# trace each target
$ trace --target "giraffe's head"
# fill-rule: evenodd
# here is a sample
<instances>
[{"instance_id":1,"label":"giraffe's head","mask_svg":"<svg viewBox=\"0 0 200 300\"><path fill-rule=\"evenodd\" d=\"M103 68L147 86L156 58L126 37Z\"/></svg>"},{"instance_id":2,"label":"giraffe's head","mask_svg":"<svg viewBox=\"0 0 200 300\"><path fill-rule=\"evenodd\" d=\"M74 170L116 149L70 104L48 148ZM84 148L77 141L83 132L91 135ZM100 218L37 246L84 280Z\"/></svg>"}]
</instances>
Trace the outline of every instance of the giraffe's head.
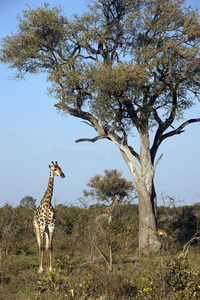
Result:
<instances>
[{"instance_id":1,"label":"giraffe's head","mask_svg":"<svg viewBox=\"0 0 200 300\"><path fill-rule=\"evenodd\" d=\"M53 173L53 175L59 176L63 178L65 177L65 176L60 167L59 167L57 162L53 163L55 162L52 162L52 167L50 164L49 167L50 168L52 173Z\"/></svg>"}]
</instances>

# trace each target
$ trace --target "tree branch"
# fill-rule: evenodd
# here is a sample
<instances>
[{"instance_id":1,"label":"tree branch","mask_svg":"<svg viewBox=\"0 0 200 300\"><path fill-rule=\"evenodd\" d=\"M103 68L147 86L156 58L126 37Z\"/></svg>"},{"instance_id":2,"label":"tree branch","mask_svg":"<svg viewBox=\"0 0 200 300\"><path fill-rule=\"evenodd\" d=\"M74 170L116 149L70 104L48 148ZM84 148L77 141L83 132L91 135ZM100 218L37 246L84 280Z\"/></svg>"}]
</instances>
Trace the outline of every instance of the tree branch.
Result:
<instances>
[{"instance_id":1,"label":"tree branch","mask_svg":"<svg viewBox=\"0 0 200 300\"><path fill-rule=\"evenodd\" d=\"M56 108L61 109L66 112L73 116L89 121L92 125L93 128L102 136L106 137L105 129L104 127L100 125L99 120L96 119L93 115L88 112L83 111L80 109L76 109L72 108L66 104L61 102L59 103L54 105Z\"/></svg>"},{"instance_id":2,"label":"tree branch","mask_svg":"<svg viewBox=\"0 0 200 300\"><path fill-rule=\"evenodd\" d=\"M159 126L155 135L154 141L153 145L151 149L151 156L152 162L153 164L156 154L157 150L163 139L163 132L166 131L173 122L175 118L176 114L177 106L177 93L175 89L173 90L172 91L173 95L173 99L171 111L170 116L164 121L162 121L159 117L157 113L157 110L153 108L152 111L154 118L157 122L159 125Z\"/></svg>"},{"instance_id":3,"label":"tree branch","mask_svg":"<svg viewBox=\"0 0 200 300\"><path fill-rule=\"evenodd\" d=\"M184 132L183 128L192 123L199 122L200 122L200 118L195 118L197 119L190 119L185 122L176 129L171 131L167 133L162 136L161 141L162 141L167 138L177 134L182 134L180 133Z\"/></svg>"},{"instance_id":4,"label":"tree branch","mask_svg":"<svg viewBox=\"0 0 200 300\"><path fill-rule=\"evenodd\" d=\"M132 154L132 155L136 157L139 163L140 163L140 157L138 153L130 146L127 147L130 149L130 150Z\"/></svg>"},{"instance_id":5,"label":"tree branch","mask_svg":"<svg viewBox=\"0 0 200 300\"><path fill-rule=\"evenodd\" d=\"M161 159L162 159L163 153L162 153L158 159L154 167L155 170L157 166Z\"/></svg>"},{"instance_id":6,"label":"tree branch","mask_svg":"<svg viewBox=\"0 0 200 300\"><path fill-rule=\"evenodd\" d=\"M123 103L125 106L129 115L129 116L131 119L133 123L133 125L134 123L137 128L138 126L138 122L139 122L137 114L135 111L134 106L133 106L131 101L127 99L128 100L124 100Z\"/></svg>"},{"instance_id":7,"label":"tree branch","mask_svg":"<svg viewBox=\"0 0 200 300\"><path fill-rule=\"evenodd\" d=\"M177 134L180 134L184 132L183 128L192 123L199 122L200 122L200 118L195 118L197 119L190 119L185 122L178 127L178 128L167 133L163 135L162 136L163 130L161 125L160 125L155 136L153 146L151 148L151 153L152 163L154 162L155 156L158 148L162 142L164 140L169 137L173 136ZM157 162L156 165L157 167Z\"/></svg>"},{"instance_id":8,"label":"tree branch","mask_svg":"<svg viewBox=\"0 0 200 300\"><path fill-rule=\"evenodd\" d=\"M98 136L91 139L89 138L82 138L75 141L77 143L81 142L85 142L85 141L94 143L95 142L98 140L108 138L105 136Z\"/></svg>"}]
</instances>

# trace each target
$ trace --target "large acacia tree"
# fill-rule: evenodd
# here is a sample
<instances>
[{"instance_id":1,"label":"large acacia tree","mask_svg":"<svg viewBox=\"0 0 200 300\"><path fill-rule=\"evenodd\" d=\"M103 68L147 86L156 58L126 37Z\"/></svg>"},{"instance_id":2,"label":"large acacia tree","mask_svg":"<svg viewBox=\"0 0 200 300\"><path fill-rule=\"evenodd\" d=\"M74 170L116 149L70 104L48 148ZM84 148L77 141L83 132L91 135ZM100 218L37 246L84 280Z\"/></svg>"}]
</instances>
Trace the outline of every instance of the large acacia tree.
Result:
<instances>
[{"instance_id":1,"label":"large acacia tree","mask_svg":"<svg viewBox=\"0 0 200 300\"><path fill-rule=\"evenodd\" d=\"M184 111L192 106L199 95L200 77L200 52L199 48L200 34L200 24L198 12L186 6L183 0L97 0L91 2L88 11L81 16L74 16L70 19L64 16L62 9L58 6L50 9L48 5L24 11L22 17L18 17L18 32L2 39L1 61L6 63L12 68L17 68L17 77L22 77L27 73L34 73L45 72L51 85L51 91L58 100L56 108L71 115L82 119L96 130L97 134L93 139L81 138L76 142L85 141L95 142L101 139L107 139L113 142L119 149L132 174L139 198L139 250L154 251L160 246L156 236L156 193L154 187L154 179L155 169L160 158L156 158L157 151L163 141L184 131L183 129L189 124L200 121L200 118L183 121ZM140 143L140 151L136 152L135 141L131 146L129 136L138 135ZM149 133L151 129L154 134L154 140L150 144ZM180 122L176 128L176 121Z\"/></svg>"}]
</instances>

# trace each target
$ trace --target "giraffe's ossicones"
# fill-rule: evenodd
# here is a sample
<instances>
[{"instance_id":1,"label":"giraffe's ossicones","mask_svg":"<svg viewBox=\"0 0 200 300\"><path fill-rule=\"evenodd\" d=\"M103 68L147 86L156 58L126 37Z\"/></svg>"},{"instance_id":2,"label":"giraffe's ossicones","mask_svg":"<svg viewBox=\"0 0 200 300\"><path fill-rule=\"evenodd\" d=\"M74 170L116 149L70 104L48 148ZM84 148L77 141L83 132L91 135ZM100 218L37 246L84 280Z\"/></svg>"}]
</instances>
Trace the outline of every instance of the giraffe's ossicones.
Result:
<instances>
[{"instance_id":1,"label":"giraffe's ossicones","mask_svg":"<svg viewBox=\"0 0 200 300\"><path fill-rule=\"evenodd\" d=\"M47 261L49 270L52 271L52 264L51 260L52 248L52 244L53 234L55 226L55 215L53 207L51 203L52 196L53 192L53 184L55 175L64 178L65 176L60 167L59 167L57 162L52 162L52 165L49 165L50 171L48 186L40 203L40 204L34 214L34 221L33 221L35 233L39 249L39 273L43 272L43 263L44 241L44 234L46 238L46 246L45 246L47 254Z\"/></svg>"}]
</instances>

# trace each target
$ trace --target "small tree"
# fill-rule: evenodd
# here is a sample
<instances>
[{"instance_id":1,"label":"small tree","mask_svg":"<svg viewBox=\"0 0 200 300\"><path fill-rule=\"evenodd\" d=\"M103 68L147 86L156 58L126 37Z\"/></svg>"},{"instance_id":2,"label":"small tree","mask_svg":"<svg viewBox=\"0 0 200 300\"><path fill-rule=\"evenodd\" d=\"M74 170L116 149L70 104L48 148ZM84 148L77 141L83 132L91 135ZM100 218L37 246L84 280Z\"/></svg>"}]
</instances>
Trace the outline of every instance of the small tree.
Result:
<instances>
[{"instance_id":1,"label":"small tree","mask_svg":"<svg viewBox=\"0 0 200 300\"><path fill-rule=\"evenodd\" d=\"M21 206L30 210L35 210L36 208L36 199L32 198L34 197L28 196L24 196L26 197L22 198L20 202L20 206Z\"/></svg>"},{"instance_id":2,"label":"small tree","mask_svg":"<svg viewBox=\"0 0 200 300\"><path fill-rule=\"evenodd\" d=\"M185 110L190 108L199 95L200 79L200 51L199 47L200 35L200 21L198 12L186 7L184 0L97 0L91 2L88 12L80 16L75 16L69 20L64 16L60 7L49 9L48 5L25 11L22 18L18 18L19 24L17 33L2 39L1 61L18 70L17 77L22 77L27 73L46 72L52 87L50 91L59 101L56 108L71 115L82 119L96 130L98 135L92 139L82 138L76 142L85 141L95 142L101 139L107 139L113 142L119 149L133 177L139 200L139 249L148 252L159 249L160 244L156 236L157 218L157 202L154 181L155 170L160 158L156 159L156 155L160 145L168 138L182 133L187 125L200 121L200 118L187 120L181 123L178 127L176 122L181 120ZM139 137L140 145L140 153L131 145L128 136L133 134ZM151 144L149 135L151 130L154 136Z\"/></svg>"},{"instance_id":3,"label":"small tree","mask_svg":"<svg viewBox=\"0 0 200 300\"><path fill-rule=\"evenodd\" d=\"M121 199L125 198L129 201L136 197L136 196L132 194L135 192L135 188L132 182L130 181L125 180L127 179L120 177L122 176L122 172L120 172L115 169L113 170L105 170L104 173L106 175L98 175L98 174L91 178L89 182L88 181L87 186L91 188L90 191L88 191L84 190L84 196L91 196L99 201L106 201L110 204L116 195L119 194Z\"/></svg>"}]
</instances>

